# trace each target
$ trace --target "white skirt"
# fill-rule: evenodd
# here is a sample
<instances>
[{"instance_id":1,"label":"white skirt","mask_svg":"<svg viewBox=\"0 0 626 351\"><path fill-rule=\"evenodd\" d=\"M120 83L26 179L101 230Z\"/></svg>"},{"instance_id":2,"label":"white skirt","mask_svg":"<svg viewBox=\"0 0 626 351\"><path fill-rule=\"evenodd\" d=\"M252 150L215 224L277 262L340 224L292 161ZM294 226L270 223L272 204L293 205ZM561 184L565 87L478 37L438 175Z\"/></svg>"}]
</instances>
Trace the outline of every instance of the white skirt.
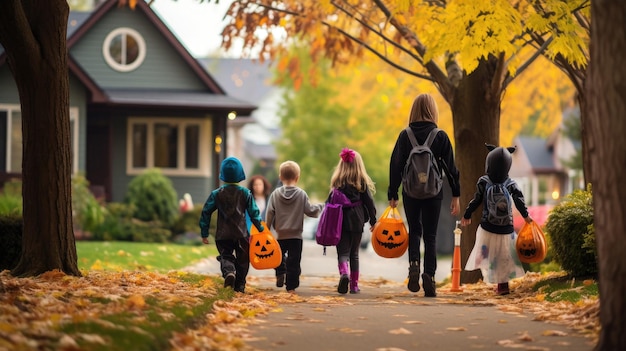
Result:
<instances>
[{"instance_id":1,"label":"white skirt","mask_svg":"<svg viewBox=\"0 0 626 351\"><path fill-rule=\"evenodd\" d=\"M465 267L465 270L470 271L480 269L485 282L493 284L507 283L512 279L524 276L525 272L516 252L515 244L516 244L517 233L513 232L510 234L495 234L485 230L479 225L476 234L476 240Z\"/></svg>"}]
</instances>

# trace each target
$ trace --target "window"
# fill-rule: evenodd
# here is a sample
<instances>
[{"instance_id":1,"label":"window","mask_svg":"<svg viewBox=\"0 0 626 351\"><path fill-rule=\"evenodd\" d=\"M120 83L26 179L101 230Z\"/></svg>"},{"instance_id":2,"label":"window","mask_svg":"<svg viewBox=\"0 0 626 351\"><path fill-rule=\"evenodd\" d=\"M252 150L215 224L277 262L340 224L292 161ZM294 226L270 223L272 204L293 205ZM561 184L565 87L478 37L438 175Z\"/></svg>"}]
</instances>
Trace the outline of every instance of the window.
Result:
<instances>
[{"instance_id":1,"label":"window","mask_svg":"<svg viewBox=\"0 0 626 351\"><path fill-rule=\"evenodd\" d=\"M209 175L209 150L210 130L208 122L196 119L152 118L130 118L128 122L128 140L127 173L132 174L138 174L148 168L160 168L164 174L174 175L205 176Z\"/></svg>"},{"instance_id":2,"label":"window","mask_svg":"<svg viewBox=\"0 0 626 351\"><path fill-rule=\"evenodd\" d=\"M0 140L4 141L0 147L0 159L4 168L7 173L21 173L22 169L22 150L23 146L22 127L21 125L22 121L21 111L19 105L0 105ZM78 108L70 108L70 131L72 172L77 174L78 168Z\"/></svg>"},{"instance_id":3,"label":"window","mask_svg":"<svg viewBox=\"0 0 626 351\"><path fill-rule=\"evenodd\" d=\"M146 45L144 39L136 30L125 27L114 29L110 34L108 34L104 41L102 50L104 58L108 65L115 70L121 72L128 72L134 70L142 64L146 55Z\"/></svg>"}]
</instances>

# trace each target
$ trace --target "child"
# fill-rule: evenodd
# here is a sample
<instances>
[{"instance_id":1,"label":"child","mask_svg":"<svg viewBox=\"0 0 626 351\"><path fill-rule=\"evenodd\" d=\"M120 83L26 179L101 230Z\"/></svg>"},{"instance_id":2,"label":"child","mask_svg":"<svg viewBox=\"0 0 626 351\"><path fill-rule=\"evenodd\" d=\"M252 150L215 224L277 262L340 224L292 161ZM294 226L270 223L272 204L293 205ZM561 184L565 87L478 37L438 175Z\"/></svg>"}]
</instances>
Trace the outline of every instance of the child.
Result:
<instances>
[{"instance_id":1,"label":"child","mask_svg":"<svg viewBox=\"0 0 626 351\"><path fill-rule=\"evenodd\" d=\"M199 224L201 231L202 243L209 244L208 240L211 216L214 211L218 210L216 234L215 234L216 246L219 254L218 259L224 281L224 287L230 287L241 293L245 292L246 279L249 268L249 236L246 224L246 212L250 217L251 221L259 231L264 231L259 210L250 191L238 184L245 179L245 174L239 159L232 157L222 160L219 178L225 183L217 189L212 191L205 203L201 213Z\"/></svg>"},{"instance_id":2,"label":"child","mask_svg":"<svg viewBox=\"0 0 626 351\"><path fill-rule=\"evenodd\" d=\"M513 227L512 207L508 206L502 223L494 224L495 220L490 220L490 213L487 203L487 188L489 184L504 183L516 207L527 223L532 221L528 214L523 195L516 182L509 178L508 174L512 161L511 153L515 151L514 147L504 148L486 144L487 148L490 151L486 158L486 176L482 176L477 183L477 190L473 198L469 203L460 224L465 226L471 223L471 214L483 203L483 208L480 225L477 230L475 244L466 264L465 270L472 270L481 269L483 277L488 283L497 284L496 294L505 295L510 293L508 281L514 278L523 276L525 273L515 250L516 234Z\"/></svg>"},{"instance_id":3,"label":"child","mask_svg":"<svg viewBox=\"0 0 626 351\"><path fill-rule=\"evenodd\" d=\"M331 178L330 186L341 191L353 202L361 201L362 206L348 207L343 209L343 218L341 238L337 246L338 266L340 277L337 291L341 294L347 293L349 288L351 293L355 294L361 292L358 286L359 272L359 250L364 224L368 220L372 231L376 222L376 211L372 195L375 191L374 183L367 173L361 156L358 152L344 147L340 154L340 159ZM327 202L331 199L329 194Z\"/></svg>"},{"instance_id":4,"label":"child","mask_svg":"<svg viewBox=\"0 0 626 351\"><path fill-rule=\"evenodd\" d=\"M301 270L301 261L303 245L303 239L302 235L304 215L311 217L318 217L323 209L323 204L311 205L307 193L296 185L300 176L300 167L295 161L285 161L279 167L279 177L282 185L274 190L269 197L266 212L266 223L269 228L274 228L277 235L277 240L281 248L283 255L281 264L275 269L276 275L276 286L281 287L285 285L287 292L294 293L299 286Z\"/></svg>"}]
</instances>

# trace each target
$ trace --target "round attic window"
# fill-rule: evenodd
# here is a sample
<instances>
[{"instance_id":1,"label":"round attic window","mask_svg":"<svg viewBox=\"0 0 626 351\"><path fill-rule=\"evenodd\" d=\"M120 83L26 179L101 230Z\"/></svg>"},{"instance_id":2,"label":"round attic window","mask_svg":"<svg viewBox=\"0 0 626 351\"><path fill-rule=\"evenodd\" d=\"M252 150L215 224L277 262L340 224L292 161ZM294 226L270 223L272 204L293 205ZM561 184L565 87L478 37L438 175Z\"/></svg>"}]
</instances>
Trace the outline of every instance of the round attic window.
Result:
<instances>
[{"instance_id":1,"label":"round attic window","mask_svg":"<svg viewBox=\"0 0 626 351\"><path fill-rule=\"evenodd\" d=\"M103 43L103 55L108 65L115 70L122 72L128 72L134 70L144 61L146 53L146 46L143 37L135 30L130 28L122 27L114 30L108 34Z\"/></svg>"}]
</instances>

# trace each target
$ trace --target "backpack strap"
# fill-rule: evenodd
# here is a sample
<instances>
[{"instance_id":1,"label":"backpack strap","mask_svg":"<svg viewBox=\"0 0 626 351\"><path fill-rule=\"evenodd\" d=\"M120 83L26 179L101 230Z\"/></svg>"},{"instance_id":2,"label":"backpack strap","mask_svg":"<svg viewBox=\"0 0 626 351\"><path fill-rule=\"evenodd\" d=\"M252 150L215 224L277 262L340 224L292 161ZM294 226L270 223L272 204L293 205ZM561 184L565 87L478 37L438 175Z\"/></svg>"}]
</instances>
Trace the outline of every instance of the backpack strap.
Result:
<instances>
[{"instance_id":1,"label":"backpack strap","mask_svg":"<svg viewBox=\"0 0 626 351\"><path fill-rule=\"evenodd\" d=\"M408 127L404 129L407 131L407 134L413 147L420 145L426 145L430 148L434 140L434 139L440 130L440 129L436 127L436 128L432 129L427 138L424 144L420 144L418 143L414 133L410 127L409 125Z\"/></svg>"},{"instance_id":2,"label":"backpack strap","mask_svg":"<svg viewBox=\"0 0 626 351\"><path fill-rule=\"evenodd\" d=\"M440 130L440 129L436 127L437 128L432 129L427 138L424 144L425 145L426 145L430 148L434 140L434 139Z\"/></svg>"},{"instance_id":3,"label":"backpack strap","mask_svg":"<svg viewBox=\"0 0 626 351\"><path fill-rule=\"evenodd\" d=\"M419 145L414 134L414 133L410 127L411 126L407 126L405 130L407 131L407 134L411 143L413 147L415 147Z\"/></svg>"}]
</instances>

